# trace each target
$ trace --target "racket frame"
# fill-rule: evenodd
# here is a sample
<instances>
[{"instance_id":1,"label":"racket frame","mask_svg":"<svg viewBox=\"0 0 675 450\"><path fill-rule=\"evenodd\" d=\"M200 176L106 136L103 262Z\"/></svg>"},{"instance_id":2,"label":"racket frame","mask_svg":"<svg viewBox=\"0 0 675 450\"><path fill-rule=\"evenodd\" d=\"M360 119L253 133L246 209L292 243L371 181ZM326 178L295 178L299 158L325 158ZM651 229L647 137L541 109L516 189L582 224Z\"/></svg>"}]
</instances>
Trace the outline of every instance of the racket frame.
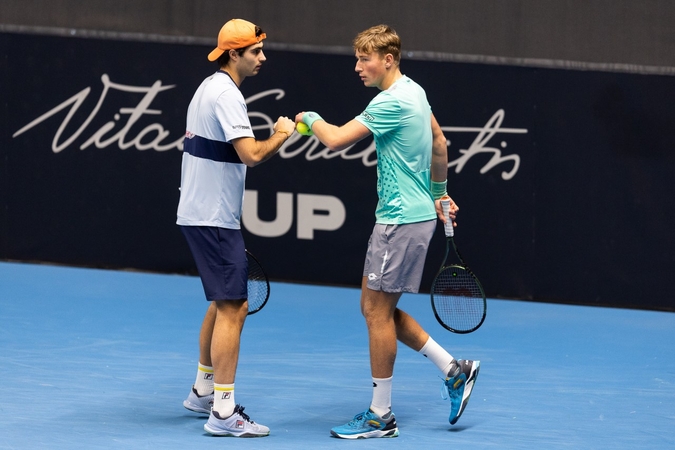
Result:
<instances>
[{"instance_id":1,"label":"racket frame","mask_svg":"<svg viewBox=\"0 0 675 450\"><path fill-rule=\"evenodd\" d=\"M266 304L269 298L270 294L270 285L269 280L266 273L264 269L257 258L246 248L247 261L249 262L249 275L247 283L250 282L265 282L266 294L264 300L257 306L252 306L251 302L248 303L249 309L247 315L251 315L256 313L260 311ZM251 264L251 260L256 264L259 269L260 273L262 274L262 278L251 278L251 272L250 268ZM249 292L250 297L250 289Z\"/></svg>"},{"instance_id":2,"label":"racket frame","mask_svg":"<svg viewBox=\"0 0 675 450\"><path fill-rule=\"evenodd\" d=\"M439 270L433 280L431 287L431 305L435 317L441 326L454 333L461 334L465 334L470 333L478 329L483 323L486 317L487 307L486 295L481 283L465 262L458 249L454 239L454 228L452 220L449 216L450 204L450 198L441 198L441 204L446 221L444 225L444 229L446 237L446 249L443 261ZM481 320L471 329L463 330L455 329L444 322L437 311L434 298L434 291L437 280L443 271L453 267L457 267L467 272L472 278L479 289L482 297L483 305ZM456 264L446 265L450 252L451 245L460 263Z\"/></svg>"}]
</instances>

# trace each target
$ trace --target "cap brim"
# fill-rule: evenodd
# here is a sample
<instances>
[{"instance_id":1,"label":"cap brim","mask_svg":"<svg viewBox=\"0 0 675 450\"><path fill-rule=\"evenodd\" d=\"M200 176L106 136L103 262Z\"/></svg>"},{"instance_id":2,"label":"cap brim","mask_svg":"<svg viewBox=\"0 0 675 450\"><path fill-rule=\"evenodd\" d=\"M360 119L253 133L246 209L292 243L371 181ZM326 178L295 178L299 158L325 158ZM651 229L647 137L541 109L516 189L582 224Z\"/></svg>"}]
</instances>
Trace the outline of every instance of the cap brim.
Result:
<instances>
[{"instance_id":1,"label":"cap brim","mask_svg":"<svg viewBox=\"0 0 675 450\"><path fill-rule=\"evenodd\" d=\"M225 51L219 48L215 48L208 56L208 60L211 61L216 61L224 52Z\"/></svg>"}]
</instances>

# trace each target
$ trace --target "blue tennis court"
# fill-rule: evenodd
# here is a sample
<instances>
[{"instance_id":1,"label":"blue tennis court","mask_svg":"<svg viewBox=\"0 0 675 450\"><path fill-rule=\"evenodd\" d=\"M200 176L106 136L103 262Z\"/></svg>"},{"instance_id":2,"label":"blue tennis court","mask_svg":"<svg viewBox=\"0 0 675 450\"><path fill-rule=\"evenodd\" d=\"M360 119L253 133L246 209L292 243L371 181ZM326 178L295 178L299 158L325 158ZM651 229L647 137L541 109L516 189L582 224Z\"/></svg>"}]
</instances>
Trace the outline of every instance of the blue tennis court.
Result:
<instances>
[{"instance_id":1,"label":"blue tennis court","mask_svg":"<svg viewBox=\"0 0 675 450\"><path fill-rule=\"evenodd\" d=\"M198 331L207 304L197 277L74 268L0 262L0 449L199 448L317 449L330 448L504 448L513 449L574 448L597 449L675 449L675 313L561 305L490 299L485 325L471 335L454 335L441 328L433 317L427 295L404 295L400 306L411 314L457 358L481 359L481 371L468 408L455 427L446 422L450 404L440 396L441 378L432 363L406 347L400 347L394 376L393 405L400 431L399 438L345 441L329 437L329 428L345 422L369 405L371 392L366 329L359 310L358 289L274 283L269 304L245 324L237 381L237 398L253 419L272 428L270 437L254 439L216 438L203 432L204 419L181 406L194 380L198 355Z\"/></svg>"}]
</instances>

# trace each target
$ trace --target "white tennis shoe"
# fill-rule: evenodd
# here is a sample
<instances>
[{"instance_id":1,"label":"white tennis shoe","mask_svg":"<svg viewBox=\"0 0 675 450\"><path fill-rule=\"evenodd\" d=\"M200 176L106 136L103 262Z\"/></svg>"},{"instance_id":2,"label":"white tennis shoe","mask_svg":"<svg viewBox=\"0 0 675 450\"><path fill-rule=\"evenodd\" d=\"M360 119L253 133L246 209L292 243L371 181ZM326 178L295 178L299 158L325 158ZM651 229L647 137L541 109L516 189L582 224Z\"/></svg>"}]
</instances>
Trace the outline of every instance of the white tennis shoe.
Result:
<instances>
[{"instance_id":1,"label":"white tennis shoe","mask_svg":"<svg viewBox=\"0 0 675 450\"><path fill-rule=\"evenodd\" d=\"M236 405L234 412L230 417L225 418L221 418L217 411L212 410L208 420L204 426L204 430L209 433L216 436L245 437L261 437L269 435L270 429L266 426L255 423L248 415L244 413L244 406Z\"/></svg>"},{"instance_id":2,"label":"white tennis shoe","mask_svg":"<svg viewBox=\"0 0 675 450\"><path fill-rule=\"evenodd\" d=\"M183 402L183 406L187 409L197 413L206 414L210 414L213 405L214 399L214 395L213 393L203 396L199 396L196 390L193 386L191 391L187 399Z\"/></svg>"}]
</instances>

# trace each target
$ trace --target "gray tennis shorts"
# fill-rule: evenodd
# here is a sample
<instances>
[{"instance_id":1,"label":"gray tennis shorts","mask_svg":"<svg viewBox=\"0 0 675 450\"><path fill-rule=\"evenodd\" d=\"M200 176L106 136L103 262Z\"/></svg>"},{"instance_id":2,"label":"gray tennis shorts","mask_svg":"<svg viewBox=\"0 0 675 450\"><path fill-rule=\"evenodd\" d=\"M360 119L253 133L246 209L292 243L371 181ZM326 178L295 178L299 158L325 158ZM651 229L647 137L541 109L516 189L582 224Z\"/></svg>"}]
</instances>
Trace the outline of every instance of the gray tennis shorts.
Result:
<instances>
[{"instance_id":1,"label":"gray tennis shorts","mask_svg":"<svg viewBox=\"0 0 675 450\"><path fill-rule=\"evenodd\" d=\"M436 219L429 221L409 224L395 225L376 224L370 237L364 267L363 276L367 278L367 287L372 290L392 293L405 292L418 293L429 243L436 228Z\"/></svg>"}]
</instances>

